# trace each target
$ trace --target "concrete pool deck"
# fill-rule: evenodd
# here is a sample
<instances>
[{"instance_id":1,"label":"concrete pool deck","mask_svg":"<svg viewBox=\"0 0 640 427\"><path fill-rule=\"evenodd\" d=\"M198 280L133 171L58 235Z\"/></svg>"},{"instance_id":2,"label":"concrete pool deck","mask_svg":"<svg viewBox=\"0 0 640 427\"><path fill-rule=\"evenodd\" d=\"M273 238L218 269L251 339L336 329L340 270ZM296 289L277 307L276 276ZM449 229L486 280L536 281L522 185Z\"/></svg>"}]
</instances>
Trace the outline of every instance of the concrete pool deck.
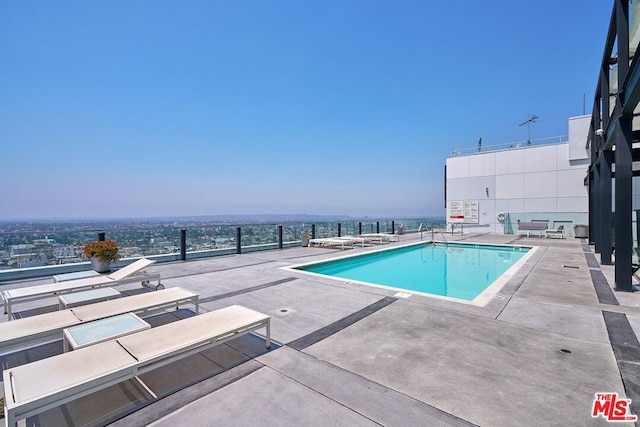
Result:
<instances>
[{"instance_id":1,"label":"concrete pool deck","mask_svg":"<svg viewBox=\"0 0 640 427\"><path fill-rule=\"evenodd\" d=\"M165 287L179 286L200 294L203 312L237 303L272 316L271 336L276 344L267 352L260 336L243 337L141 376L159 398L152 397L135 381L126 382L41 414L36 421L40 426L59 425L169 426L196 425L414 426L610 425L604 418L590 417L595 392L616 392L632 400L632 414L640 414L640 294L611 291L613 266L600 266L592 248L580 239L519 238L511 235L469 233L445 237L450 241L540 246L537 252L483 308L419 295L401 298L394 291L288 271L280 267L378 249L379 245L345 251L321 248L294 248L153 265L149 271L161 273ZM62 352L62 344L56 340L2 357L4 368ZM152 325L191 315L187 309L150 318ZM51 277L0 284L4 288L51 282ZM387 247L418 240L420 235L410 234ZM22 305L27 314L42 310L40 305ZM147 291L127 285L117 289L128 293Z\"/></svg>"}]
</instances>

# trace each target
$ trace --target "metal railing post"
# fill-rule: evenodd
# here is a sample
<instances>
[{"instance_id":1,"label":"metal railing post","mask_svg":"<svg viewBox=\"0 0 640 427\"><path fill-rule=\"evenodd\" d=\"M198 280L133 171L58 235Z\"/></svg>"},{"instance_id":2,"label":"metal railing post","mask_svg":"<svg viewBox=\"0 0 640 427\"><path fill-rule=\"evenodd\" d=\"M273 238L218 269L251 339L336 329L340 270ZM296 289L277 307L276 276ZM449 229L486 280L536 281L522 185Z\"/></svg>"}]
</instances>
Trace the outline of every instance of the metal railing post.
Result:
<instances>
[{"instance_id":1,"label":"metal railing post","mask_svg":"<svg viewBox=\"0 0 640 427\"><path fill-rule=\"evenodd\" d=\"M311 227L311 238L314 239L316 238L316 224L312 224Z\"/></svg>"},{"instance_id":2,"label":"metal railing post","mask_svg":"<svg viewBox=\"0 0 640 427\"><path fill-rule=\"evenodd\" d=\"M236 254L241 254L241 227L237 227L236 230Z\"/></svg>"},{"instance_id":3,"label":"metal railing post","mask_svg":"<svg viewBox=\"0 0 640 427\"><path fill-rule=\"evenodd\" d=\"M391 234L395 234L395 222L393 219L391 222Z\"/></svg>"},{"instance_id":4,"label":"metal railing post","mask_svg":"<svg viewBox=\"0 0 640 427\"><path fill-rule=\"evenodd\" d=\"M186 230L181 228L180 233L180 257L181 261L186 261Z\"/></svg>"},{"instance_id":5,"label":"metal railing post","mask_svg":"<svg viewBox=\"0 0 640 427\"><path fill-rule=\"evenodd\" d=\"M337 237L341 237L341 223L338 223L337 226L338 226L337 233Z\"/></svg>"},{"instance_id":6,"label":"metal railing post","mask_svg":"<svg viewBox=\"0 0 640 427\"><path fill-rule=\"evenodd\" d=\"M359 227L359 235L362 235L362 222L360 222L358 223Z\"/></svg>"},{"instance_id":7,"label":"metal railing post","mask_svg":"<svg viewBox=\"0 0 640 427\"><path fill-rule=\"evenodd\" d=\"M105 232L99 232L98 235L98 241L105 241Z\"/></svg>"},{"instance_id":8,"label":"metal railing post","mask_svg":"<svg viewBox=\"0 0 640 427\"><path fill-rule=\"evenodd\" d=\"M376 233L380 233L380 222L378 221L376 221Z\"/></svg>"},{"instance_id":9,"label":"metal railing post","mask_svg":"<svg viewBox=\"0 0 640 427\"><path fill-rule=\"evenodd\" d=\"M279 249L283 249L283 227L282 225L278 225L278 247Z\"/></svg>"}]
</instances>

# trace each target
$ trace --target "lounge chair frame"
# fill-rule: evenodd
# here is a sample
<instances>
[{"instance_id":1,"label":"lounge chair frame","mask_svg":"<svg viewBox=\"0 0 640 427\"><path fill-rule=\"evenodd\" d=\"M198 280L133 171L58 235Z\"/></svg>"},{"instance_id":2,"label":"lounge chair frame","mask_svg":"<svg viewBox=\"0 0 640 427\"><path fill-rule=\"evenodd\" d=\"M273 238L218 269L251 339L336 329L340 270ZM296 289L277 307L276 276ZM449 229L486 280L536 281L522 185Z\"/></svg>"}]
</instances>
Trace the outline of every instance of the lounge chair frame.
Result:
<instances>
[{"instance_id":1,"label":"lounge chair frame","mask_svg":"<svg viewBox=\"0 0 640 427\"><path fill-rule=\"evenodd\" d=\"M231 306L225 308L168 324L74 351L5 370L3 374L5 397L4 409L6 425L13 427L21 420L127 380L136 378L142 374L262 328L266 328L266 347L270 349L270 316L241 306ZM36 378L41 378L37 385L32 384Z\"/></svg>"},{"instance_id":2,"label":"lounge chair frame","mask_svg":"<svg viewBox=\"0 0 640 427\"><path fill-rule=\"evenodd\" d=\"M381 233L366 233L361 235L361 237L369 237L378 238L382 240L382 241L389 242L400 241L400 239L399 235L395 234Z\"/></svg>"},{"instance_id":3,"label":"lounge chair frame","mask_svg":"<svg viewBox=\"0 0 640 427\"><path fill-rule=\"evenodd\" d=\"M565 237L564 232L564 225L560 225L555 229L546 229L545 232L545 236L548 238L554 238L558 237L562 239L566 238Z\"/></svg>"},{"instance_id":4,"label":"lounge chair frame","mask_svg":"<svg viewBox=\"0 0 640 427\"><path fill-rule=\"evenodd\" d=\"M346 238L351 239L358 243L361 243L363 247L367 244L381 244L387 242L384 238L378 235L370 234L360 234L362 235L346 236Z\"/></svg>"},{"instance_id":5,"label":"lounge chair frame","mask_svg":"<svg viewBox=\"0 0 640 427\"><path fill-rule=\"evenodd\" d=\"M323 247L326 246L340 246L343 251L346 246L353 247L353 240L349 239L333 238L318 238L314 239L309 239L309 247L315 244L317 246Z\"/></svg>"},{"instance_id":6,"label":"lounge chair frame","mask_svg":"<svg viewBox=\"0 0 640 427\"><path fill-rule=\"evenodd\" d=\"M5 353L18 345L27 343L39 339L51 337L60 338L64 328L73 326L129 312L143 315L147 315L170 308L178 309L181 304L193 304L197 315L199 311L199 295L179 287L174 287L151 293L147 292L142 294L72 308L28 317L10 322L0 323L0 355Z\"/></svg>"},{"instance_id":7,"label":"lounge chair frame","mask_svg":"<svg viewBox=\"0 0 640 427\"><path fill-rule=\"evenodd\" d=\"M343 236L335 238L335 239L340 240L342 240L346 242L351 242L352 246L356 244L360 245L361 247L365 247L366 239L362 237L350 236Z\"/></svg>"},{"instance_id":8,"label":"lounge chair frame","mask_svg":"<svg viewBox=\"0 0 640 427\"><path fill-rule=\"evenodd\" d=\"M12 307L14 303L21 302L27 302L46 298L65 293L74 292L107 286L114 286L139 281L146 287L151 280L158 280L157 290L164 287L160 282L160 273L155 273L151 274L140 271L156 261L143 258L108 275L83 279L72 280L28 287L4 290L0 292L0 297L3 300L4 312L8 316L8 320L12 320Z\"/></svg>"}]
</instances>

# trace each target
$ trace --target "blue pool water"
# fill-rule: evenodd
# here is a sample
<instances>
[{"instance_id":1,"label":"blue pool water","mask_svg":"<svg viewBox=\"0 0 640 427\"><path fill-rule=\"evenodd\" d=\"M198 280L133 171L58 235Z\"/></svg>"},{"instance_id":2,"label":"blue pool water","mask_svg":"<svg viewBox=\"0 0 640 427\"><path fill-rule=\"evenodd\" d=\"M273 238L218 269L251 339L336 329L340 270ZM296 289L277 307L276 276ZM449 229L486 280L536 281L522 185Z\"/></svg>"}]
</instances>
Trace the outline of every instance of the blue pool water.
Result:
<instances>
[{"instance_id":1,"label":"blue pool water","mask_svg":"<svg viewBox=\"0 0 640 427\"><path fill-rule=\"evenodd\" d=\"M446 245L429 243L394 249L296 267L296 269L314 273L412 291L456 298L472 301L499 277L526 254L530 248L526 247L450 244Z\"/></svg>"}]
</instances>

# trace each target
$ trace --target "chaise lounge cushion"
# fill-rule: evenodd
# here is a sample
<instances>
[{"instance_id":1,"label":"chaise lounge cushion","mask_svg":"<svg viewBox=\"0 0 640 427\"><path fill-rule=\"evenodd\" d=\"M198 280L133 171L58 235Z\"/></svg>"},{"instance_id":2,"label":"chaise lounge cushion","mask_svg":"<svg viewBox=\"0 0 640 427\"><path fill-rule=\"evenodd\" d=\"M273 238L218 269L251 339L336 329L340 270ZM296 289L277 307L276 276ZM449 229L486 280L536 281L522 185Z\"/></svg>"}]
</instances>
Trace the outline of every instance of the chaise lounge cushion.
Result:
<instances>
[{"instance_id":1,"label":"chaise lounge cushion","mask_svg":"<svg viewBox=\"0 0 640 427\"><path fill-rule=\"evenodd\" d=\"M140 313L161 308L165 308L181 302L189 301L194 303L198 313L198 295L192 292L179 287L175 287L153 292L147 292L114 300L106 301L59 311L32 316L8 322L0 322L0 348L4 350L10 346L31 341L40 337L51 336L59 333L65 328L82 323L130 312Z\"/></svg>"},{"instance_id":2,"label":"chaise lounge cushion","mask_svg":"<svg viewBox=\"0 0 640 427\"><path fill-rule=\"evenodd\" d=\"M270 316L255 311L241 306L231 306L222 309L196 316L116 339L5 370L3 374L5 397L5 418L8 425L15 426L18 421L132 378L234 338L266 327L266 346L270 349Z\"/></svg>"}]
</instances>

